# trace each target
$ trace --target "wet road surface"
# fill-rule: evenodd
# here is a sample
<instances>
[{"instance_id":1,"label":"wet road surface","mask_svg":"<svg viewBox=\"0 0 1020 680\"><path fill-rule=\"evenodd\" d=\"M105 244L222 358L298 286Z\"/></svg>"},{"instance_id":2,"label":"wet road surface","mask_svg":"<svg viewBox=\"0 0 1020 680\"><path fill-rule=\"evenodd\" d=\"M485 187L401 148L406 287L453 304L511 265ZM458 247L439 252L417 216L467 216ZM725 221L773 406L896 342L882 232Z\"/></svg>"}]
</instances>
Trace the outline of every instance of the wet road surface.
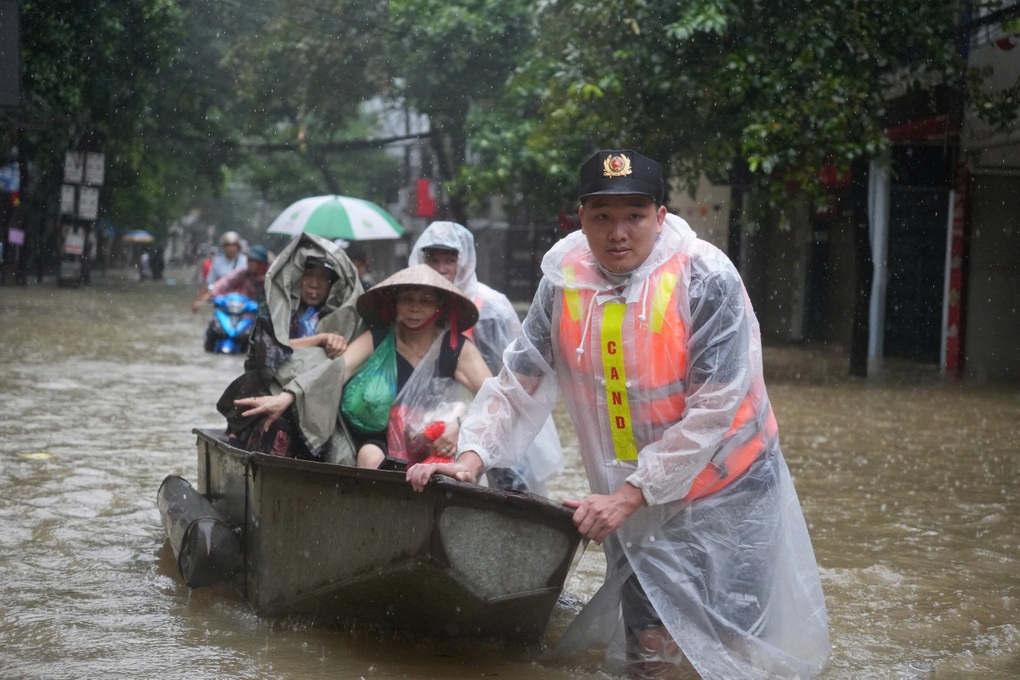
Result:
<instances>
[{"instance_id":1,"label":"wet road surface","mask_svg":"<svg viewBox=\"0 0 1020 680\"><path fill-rule=\"evenodd\" d=\"M194 287L186 281L143 282L110 274L81 289L61 289L51 282L24 287L0 287L0 518L0 678L164 677L169 678L600 678L598 651L569 667L536 661L540 649L388 638L290 619L260 619L227 586L188 591L178 576L156 509L156 489L168 473L196 480L194 427L223 427L214 405L222 390L241 371L242 357L205 354L200 343L207 315L191 316ZM930 367L902 366L873 381L846 378L838 356L801 349L766 348L767 381L781 429L781 440L809 522L827 599L833 654L823 679L938 677L1003 680L1020 676L1020 473L1020 388L944 384ZM603 560L592 546L571 579L549 629L552 641L601 583ZM581 496L587 488L569 423L557 412L568 455L568 470L551 484L556 499Z\"/></svg>"}]
</instances>

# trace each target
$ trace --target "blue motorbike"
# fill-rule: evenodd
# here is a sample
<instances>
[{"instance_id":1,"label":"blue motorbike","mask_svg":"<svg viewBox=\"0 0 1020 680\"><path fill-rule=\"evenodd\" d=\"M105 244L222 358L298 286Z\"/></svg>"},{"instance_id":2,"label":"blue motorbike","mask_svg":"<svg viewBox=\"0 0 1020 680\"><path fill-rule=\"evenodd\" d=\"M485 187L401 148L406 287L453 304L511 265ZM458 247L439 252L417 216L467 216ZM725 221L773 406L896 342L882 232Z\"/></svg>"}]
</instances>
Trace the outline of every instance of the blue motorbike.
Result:
<instances>
[{"instance_id":1,"label":"blue motorbike","mask_svg":"<svg viewBox=\"0 0 1020 680\"><path fill-rule=\"evenodd\" d=\"M215 296L210 300L214 307L214 313L205 334L204 349L209 352L230 354L247 352L249 339L259 306L257 302L240 293L230 293L223 295Z\"/></svg>"}]
</instances>

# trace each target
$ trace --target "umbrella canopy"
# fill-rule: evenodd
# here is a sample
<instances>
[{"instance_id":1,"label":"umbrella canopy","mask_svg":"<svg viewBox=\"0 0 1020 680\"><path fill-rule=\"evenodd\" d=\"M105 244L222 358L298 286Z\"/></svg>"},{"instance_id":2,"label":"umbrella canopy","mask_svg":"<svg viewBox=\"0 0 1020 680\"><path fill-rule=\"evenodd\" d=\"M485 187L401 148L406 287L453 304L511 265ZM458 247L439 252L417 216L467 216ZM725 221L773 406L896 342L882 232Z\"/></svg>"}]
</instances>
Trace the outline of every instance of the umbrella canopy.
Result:
<instances>
[{"instance_id":1,"label":"umbrella canopy","mask_svg":"<svg viewBox=\"0 0 1020 680\"><path fill-rule=\"evenodd\" d=\"M284 210L267 229L267 233L295 235L302 232L321 236L331 239L342 239L350 241L397 239L404 233L403 227L387 211L370 201L346 196L326 195L299 200Z\"/></svg>"},{"instance_id":2,"label":"umbrella canopy","mask_svg":"<svg viewBox=\"0 0 1020 680\"><path fill-rule=\"evenodd\" d=\"M146 244L154 242L154 237L148 232L144 230L132 230L127 232L122 236L122 240L126 243L139 243Z\"/></svg>"}]
</instances>

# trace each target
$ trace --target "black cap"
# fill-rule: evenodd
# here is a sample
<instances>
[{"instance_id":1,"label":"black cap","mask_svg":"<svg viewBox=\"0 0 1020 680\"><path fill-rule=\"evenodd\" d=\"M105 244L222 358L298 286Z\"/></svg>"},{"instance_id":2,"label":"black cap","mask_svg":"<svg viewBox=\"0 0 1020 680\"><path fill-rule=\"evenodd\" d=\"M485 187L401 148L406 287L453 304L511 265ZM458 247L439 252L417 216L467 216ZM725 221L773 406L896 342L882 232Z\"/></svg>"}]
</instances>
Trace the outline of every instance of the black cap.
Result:
<instances>
[{"instance_id":1,"label":"black cap","mask_svg":"<svg viewBox=\"0 0 1020 680\"><path fill-rule=\"evenodd\" d=\"M579 200L583 201L592 195L619 195L636 194L649 196L660 204L664 197L664 187L661 170L659 163L634 150L603 150L595 153L581 166L579 176Z\"/></svg>"},{"instance_id":2,"label":"black cap","mask_svg":"<svg viewBox=\"0 0 1020 680\"><path fill-rule=\"evenodd\" d=\"M305 272L314 267L320 267L328 271L334 283L339 278L339 274L333 263L326 258L313 256L306 258L304 268Z\"/></svg>"}]
</instances>

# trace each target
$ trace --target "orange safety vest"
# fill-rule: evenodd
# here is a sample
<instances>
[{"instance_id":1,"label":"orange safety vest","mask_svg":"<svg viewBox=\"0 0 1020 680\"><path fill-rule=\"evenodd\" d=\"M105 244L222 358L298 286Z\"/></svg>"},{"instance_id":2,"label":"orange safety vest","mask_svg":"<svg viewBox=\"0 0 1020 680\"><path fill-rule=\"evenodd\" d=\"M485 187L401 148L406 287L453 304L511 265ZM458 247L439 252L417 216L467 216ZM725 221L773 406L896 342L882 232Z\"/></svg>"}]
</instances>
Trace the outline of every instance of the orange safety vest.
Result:
<instances>
[{"instance_id":1,"label":"orange safety vest","mask_svg":"<svg viewBox=\"0 0 1020 680\"><path fill-rule=\"evenodd\" d=\"M594 390L603 389L617 460L637 461L638 449L632 427L634 422L641 422L662 430L681 420L686 407L687 349L688 330L677 309L676 288L688 259L686 255L678 254L655 271L645 283L653 293L642 320L638 306L615 302L591 305L594 291L572 288L577 264L566 264L563 270L567 286L563 289L558 341L569 370L589 395L589 404L596 405ZM717 491L738 477L764 452L768 440L777 437L778 428L770 405L759 426L755 405L750 392L742 402L718 451L694 481L683 501L691 501ZM656 336L649 345L656 349L647 356L632 356L624 337L644 337L650 333ZM582 354L576 354L588 327ZM602 378L598 380L595 362L599 362Z\"/></svg>"}]
</instances>

